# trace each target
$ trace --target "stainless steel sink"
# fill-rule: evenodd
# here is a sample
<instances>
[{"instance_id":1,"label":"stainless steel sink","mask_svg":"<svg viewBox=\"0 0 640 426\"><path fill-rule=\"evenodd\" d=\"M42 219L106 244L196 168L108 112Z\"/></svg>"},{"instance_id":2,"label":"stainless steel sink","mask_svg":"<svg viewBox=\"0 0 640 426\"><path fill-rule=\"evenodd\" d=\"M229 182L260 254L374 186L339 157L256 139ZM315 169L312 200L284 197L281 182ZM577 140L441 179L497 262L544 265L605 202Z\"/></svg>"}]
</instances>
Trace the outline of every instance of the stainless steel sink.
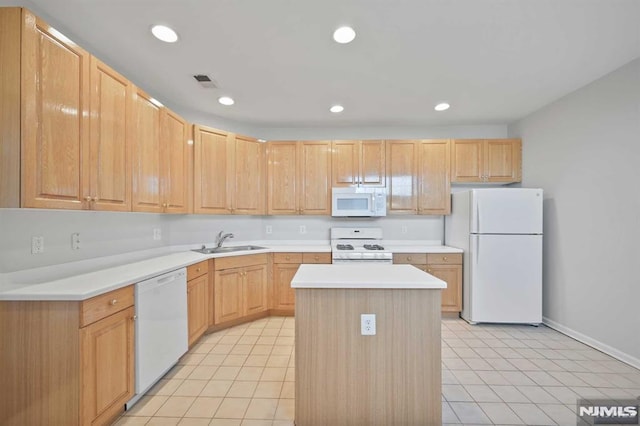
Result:
<instances>
[{"instance_id":1,"label":"stainless steel sink","mask_svg":"<svg viewBox=\"0 0 640 426\"><path fill-rule=\"evenodd\" d=\"M246 251L266 249L265 247L250 245L246 245L244 246L218 247L219 248L206 248L206 247L199 249L191 250L193 251L204 254L224 253L231 252Z\"/></svg>"}]
</instances>

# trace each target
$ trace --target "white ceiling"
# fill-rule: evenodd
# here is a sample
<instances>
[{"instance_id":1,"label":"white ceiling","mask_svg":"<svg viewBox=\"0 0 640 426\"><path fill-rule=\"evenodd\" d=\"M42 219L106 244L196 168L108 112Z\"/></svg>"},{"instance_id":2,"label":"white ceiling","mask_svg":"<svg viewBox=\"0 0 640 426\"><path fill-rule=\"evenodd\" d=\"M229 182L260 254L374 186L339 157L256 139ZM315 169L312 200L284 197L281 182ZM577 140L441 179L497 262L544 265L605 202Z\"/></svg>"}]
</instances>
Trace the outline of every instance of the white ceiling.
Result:
<instances>
[{"instance_id":1,"label":"white ceiling","mask_svg":"<svg viewBox=\"0 0 640 426\"><path fill-rule=\"evenodd\" d=\"M436 126L510 123L640 56L640 0L217 0L27 0L16 2L25 5L171 108L186 115L212 116L260 127L383 126ZM159 22L177 30L181 41L165 45L151 36L149 28ZM345 46L332 41L332 30L347 23L358 31L355 41ZM202 89L191 76L202 73L208 74L219 84L217 89ZM232 96L237 104L225 108L216 102L220 95ZM440 114L432 109L440 101L450 102L453 108ZM332 114L327 109L336 102L345 106L343 114Z\"/></svg>"}]
</instances>

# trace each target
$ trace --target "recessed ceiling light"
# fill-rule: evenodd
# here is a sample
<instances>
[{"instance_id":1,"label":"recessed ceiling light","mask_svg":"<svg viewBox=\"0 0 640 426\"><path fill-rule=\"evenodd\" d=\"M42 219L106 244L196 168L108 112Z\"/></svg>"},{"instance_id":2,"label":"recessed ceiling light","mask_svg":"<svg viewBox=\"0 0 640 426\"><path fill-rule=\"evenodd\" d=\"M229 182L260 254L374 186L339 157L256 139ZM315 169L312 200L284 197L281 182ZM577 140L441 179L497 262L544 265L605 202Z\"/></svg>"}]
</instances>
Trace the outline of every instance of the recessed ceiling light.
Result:
<instances>
[{"instance_id":1,"label":"recessed ceiling light","mask_svg":"<svg viewBox=\"0 0 640 426\"><path fill-rule=\"evenodd\" d=\"M172 43L178 41L178 36L176 32L172 29L166 26L162 25L155 25L150 29L153 35L160 40L168 43Z\"/></svg>"},{"instance_id":2,"label":"recessed ceiling light","mask_svg":"<svg viewBox=\"0 0 640 426\"><path fill-rule=\"evenodd\" d=\"M437 111L444 111L450 108L450 105L447 103L439 103L433 108Z\"/></svg>"},{"instance_id":3,"label":"recessed ceiling light","mask_svg":"<svg viewBox=\"0 0 640 426\"><path fill-rule=\"evenodd\" d=\"M346 26L338 28L334 31L333 36L334 40L338 43L343 44L349 43L355 39L356 34L353 28Z\"/></svg>"},{"instance_id":4,"label":"recessed ceiling light","mask_svg":"<svg viewBox=\"0 0 640 426\"><path fill-rule=\"evenodd\" d=\"M230 106L234 104L235 102L231 97L223 96L218 99L218 101L219 103L226 106Z\"/></svg>"},{"instance_id":5,"label":"recessed ceiling light","mask_svg":"<svg viewBox=\"0 0 640 426\"><path fill-rule=\"evenodd\" d=\"M344 107L340 105L334 105L330 107L330 112L335 113L339 113L343 111L344 109Z\"/></svg>"},{"instance_id":6,"label":"recessed ceiling light","mask_svg":"<svg viewBox=\"0 0 640 426\"><path fill-rule=\"evenodd\" d=\"M161 108L164 106L161 102L156 99L152 97L148 99L151 100L149 101L158 107Z\"/></svg>"}]
</instances>

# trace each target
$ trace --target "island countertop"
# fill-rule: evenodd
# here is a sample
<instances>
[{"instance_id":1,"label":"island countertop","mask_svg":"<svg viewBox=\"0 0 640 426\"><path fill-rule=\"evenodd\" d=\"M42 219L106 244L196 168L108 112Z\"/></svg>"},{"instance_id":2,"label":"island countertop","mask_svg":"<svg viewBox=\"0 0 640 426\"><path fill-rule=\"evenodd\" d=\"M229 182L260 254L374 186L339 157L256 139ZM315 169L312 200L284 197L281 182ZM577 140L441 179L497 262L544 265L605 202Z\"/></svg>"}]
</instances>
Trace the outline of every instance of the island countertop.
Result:
<instances>
[{"instance_id":1,"label":"island countertop","mask_svg":"<svg viewBox=\"0 0 640 426\"><path fill-rule=\"evenodd\" d=\"M339 288L382 289L447 289L447 283L411 265L378 264L301 264L291 283L291 288Z\"/></svg>"}]
</instances>

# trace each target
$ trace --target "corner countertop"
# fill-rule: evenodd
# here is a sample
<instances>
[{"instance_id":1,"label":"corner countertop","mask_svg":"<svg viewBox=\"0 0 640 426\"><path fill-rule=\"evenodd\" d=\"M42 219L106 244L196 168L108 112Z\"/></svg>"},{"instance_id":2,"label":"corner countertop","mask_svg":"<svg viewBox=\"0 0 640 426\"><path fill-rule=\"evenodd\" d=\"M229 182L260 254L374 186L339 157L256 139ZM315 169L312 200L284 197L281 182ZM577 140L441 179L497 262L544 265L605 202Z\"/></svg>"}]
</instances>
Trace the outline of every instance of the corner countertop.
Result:
<instances>
[{"instance_id":1,"label":"corner countertop","mask_svg":"<svg viewBox=\"0 0 640 426\"><path fill-rule=\"evenodd\" d=\"M316 264L303 264L299 268L291 283L292 288L301 289L336 288L363 289L443 289L447 287L446 282L435 277L410 265L372 264L368 265L354 264L332 264L328 265Z\"/></svg>"},{"instance_id":2,"label":"corner countertop","mask_svg":"<svg viewBox=\"0 0 640 426\"><path fill-rule=\"evenodd\" d=\"M196 263L207 259L275 252L332 252L328 241L302 241L298 240L280 241L244 241L224 246L243 245L262 245L266 249L210 254L202 254L190 251L199 247L195 245L174 246L79 261L4 274L0 274L0 301L80 301ZM387 248L394 252L431 253L462 253L462 250L440 245L440 241L385 241Z\"/></svg>"}]
</instances>

